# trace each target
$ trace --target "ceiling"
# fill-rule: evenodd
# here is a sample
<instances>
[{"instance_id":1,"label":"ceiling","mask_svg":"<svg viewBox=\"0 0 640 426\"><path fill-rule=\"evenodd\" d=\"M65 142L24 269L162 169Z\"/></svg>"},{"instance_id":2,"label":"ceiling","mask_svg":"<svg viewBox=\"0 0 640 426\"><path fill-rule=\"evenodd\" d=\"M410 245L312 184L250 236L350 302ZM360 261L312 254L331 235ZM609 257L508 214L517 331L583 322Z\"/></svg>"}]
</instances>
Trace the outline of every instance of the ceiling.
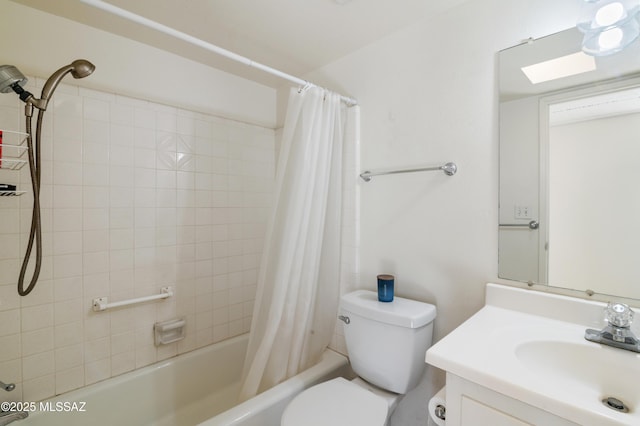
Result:
<instances>
[{"instance_id":1,"label":"ceiling","mask_svg":"<svg viewBox=\"0 0 640 426\"><path fill-rule=\"evenodd\" d=\"M106 0L108 3L248 58L254 61L298 77L334 61L360 48L422 19L439 14L467 0L134 0ZM229 60L206 50L87 5L78 0L12 0L12 1L69 19L162 49L261 83L273 87L278 87L283 81L263 72Z\"/></svg>"}]
</instances>

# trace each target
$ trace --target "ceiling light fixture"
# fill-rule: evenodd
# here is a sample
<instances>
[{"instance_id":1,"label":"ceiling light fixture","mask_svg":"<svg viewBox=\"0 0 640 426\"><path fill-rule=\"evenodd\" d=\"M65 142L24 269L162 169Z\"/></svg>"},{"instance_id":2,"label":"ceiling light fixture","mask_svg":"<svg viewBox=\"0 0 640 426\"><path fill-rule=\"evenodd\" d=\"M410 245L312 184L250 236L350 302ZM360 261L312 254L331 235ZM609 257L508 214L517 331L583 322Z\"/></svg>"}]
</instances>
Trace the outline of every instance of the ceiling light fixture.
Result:
<instances>
[{"instance_id":1,"label":"ceiling light fixture","mask_svg":"<svg viewBox=\"0 0 640 426\"><path fill-rule=\"evenodd\" d=\"M604 56L613 54L622 50L638 38L640 34L640 26L638 19L640 8L640 0L585 0L582 15L577 24L578 29L584 33L582 49L585 53L594 56Z\"/></svg>"}]
</instances>

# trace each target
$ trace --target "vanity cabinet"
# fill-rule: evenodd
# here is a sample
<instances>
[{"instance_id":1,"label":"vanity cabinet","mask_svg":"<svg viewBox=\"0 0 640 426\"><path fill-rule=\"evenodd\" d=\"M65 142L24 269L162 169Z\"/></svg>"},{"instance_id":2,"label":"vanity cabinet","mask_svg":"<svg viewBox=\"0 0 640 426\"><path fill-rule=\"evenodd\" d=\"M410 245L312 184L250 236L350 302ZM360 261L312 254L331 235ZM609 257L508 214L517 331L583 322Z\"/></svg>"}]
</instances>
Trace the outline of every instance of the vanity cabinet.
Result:
<instances>
[{"instance_id":1,"label":"vanity cabinet","mask_svg":"<svg viewBox=\"0 0 640 426\"><path fill-rule=\"evenodd\" d=\"M637 353L604 346L585 340L585 330L602 322L603 303L488 283L485 306L470 318L429 348L425 358L426 362L446 372L447 376L446 400L447 410L447 426L520 426L524 425L547 426L640 426L640 400L638 390L640 367ZM619 411L602 403L606 397L618 399L628 408L628 412ZM612 374L612 366L618 367L624 374Z\"/></svg>"},{"instance_id":2,"label":"vanity cabinet","mask_svg":"<svg viewBox=\"0 0 640 426\"><path fill-rule=\"evenodd\" d=\"M503 426L581 426L576 423L572 422L520 401L509 397L459 377L447 372L446 379L446 426L476 426L480 425Z\"/></svg>"}]
</instances>

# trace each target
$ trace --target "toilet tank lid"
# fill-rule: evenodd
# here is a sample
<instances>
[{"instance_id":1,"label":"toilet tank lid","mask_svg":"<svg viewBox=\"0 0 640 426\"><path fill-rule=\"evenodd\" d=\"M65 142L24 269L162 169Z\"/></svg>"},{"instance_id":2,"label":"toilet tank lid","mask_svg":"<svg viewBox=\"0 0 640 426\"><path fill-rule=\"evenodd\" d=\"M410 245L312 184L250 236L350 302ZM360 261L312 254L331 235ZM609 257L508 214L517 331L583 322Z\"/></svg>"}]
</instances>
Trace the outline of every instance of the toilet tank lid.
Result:
<instances>
[{"instance_id":1,"label":"toilet tank lid","mask_svg":"<svg viewBox=\"0 0 640 426\"><path fill-rule=\"evenodd\" d=\"M366 318L392 325L400 326L410 328L418 328L426 325L434 320L436 316L436 308L434 305L413 300L397 297L391 302L379 302L378 297L376 292L365 290L360 290L343 295L341 299L341 305L343 309Z\"/></svg>"}]
</instances>

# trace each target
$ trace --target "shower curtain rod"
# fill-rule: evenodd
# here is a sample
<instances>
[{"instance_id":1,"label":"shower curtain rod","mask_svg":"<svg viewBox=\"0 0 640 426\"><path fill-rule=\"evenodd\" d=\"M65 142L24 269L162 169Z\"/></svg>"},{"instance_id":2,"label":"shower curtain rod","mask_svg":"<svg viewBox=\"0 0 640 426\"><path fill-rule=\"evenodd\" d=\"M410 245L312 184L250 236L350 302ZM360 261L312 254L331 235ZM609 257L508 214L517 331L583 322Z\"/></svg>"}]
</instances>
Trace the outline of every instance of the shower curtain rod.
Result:
<instances>
[{"instance_id":1,"label":"shower curtain rod","mask_svg":"<svg viewBox=\"0 0 640 426\"><path fill-rule=\"evenodd\" d=\"M80 0L85 4L99 9L166 34L215 53L240 63L256 68L304 87L320 87L307 81L254 61L248 58L235 53L182 32L108 3L102 0ZM349 106L354 106L358 104L357 100L340 94L342 102L344 102Z\"/></svg>"}]
</instances>

